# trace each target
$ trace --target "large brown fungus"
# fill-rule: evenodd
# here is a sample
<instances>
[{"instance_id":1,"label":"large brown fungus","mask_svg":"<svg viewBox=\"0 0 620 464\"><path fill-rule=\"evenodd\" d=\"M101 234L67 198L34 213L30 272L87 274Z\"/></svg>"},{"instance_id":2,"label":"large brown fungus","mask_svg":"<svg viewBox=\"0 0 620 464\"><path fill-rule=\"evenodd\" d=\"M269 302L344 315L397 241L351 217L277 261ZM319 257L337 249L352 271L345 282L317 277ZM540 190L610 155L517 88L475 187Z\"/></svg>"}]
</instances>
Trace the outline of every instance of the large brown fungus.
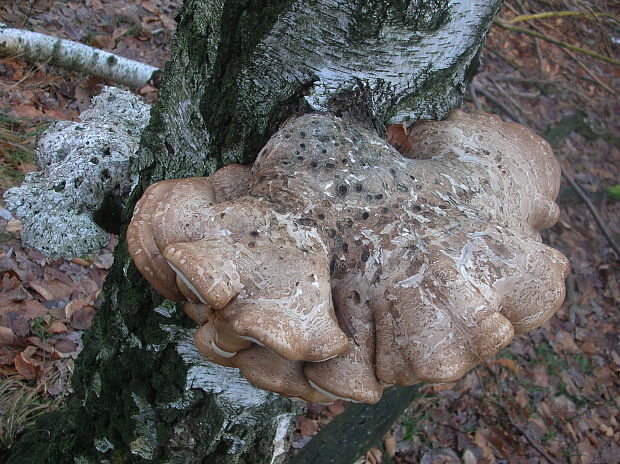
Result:
<instances>
[{"instance_id":1,"label":"large brown fungus","mask_svg":"<svg viewBox=\"0 0 620 464\"><path fill-rule=\"evenodd\" d=\"M371 403L378 402L386 385L453 381L507 345L514 335L542 325L562 303L568 263L562 254L540 243L539 231L556 223L559 212L554 200L559 190L559 168L547 143L524 127L484 113L467 114L455 110L446 121L420 123L412 129L408 151L402 155L378 136L332 116L312 114L290 120L272 137L251 168L229 165L208 178L169 180L150 186L138 204L127 234L129 249L138 268L158 291L173 301L185 301L186 312L200 325L195 337L198 349L213 362L239 369L248 380L261 388L312 401L328 401L337 397Z\"/></svg>"}]
</instances>

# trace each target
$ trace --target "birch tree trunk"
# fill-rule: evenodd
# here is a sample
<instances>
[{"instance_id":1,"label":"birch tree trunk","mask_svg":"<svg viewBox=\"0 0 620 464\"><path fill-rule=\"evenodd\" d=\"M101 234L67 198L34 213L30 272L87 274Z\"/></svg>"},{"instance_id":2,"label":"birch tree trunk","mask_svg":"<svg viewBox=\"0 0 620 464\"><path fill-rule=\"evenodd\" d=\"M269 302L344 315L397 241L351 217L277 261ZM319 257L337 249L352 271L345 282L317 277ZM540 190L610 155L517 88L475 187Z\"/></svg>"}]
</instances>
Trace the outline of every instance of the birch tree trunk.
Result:
<instances>
[{"instance_id":1,"label":"birch tree trunk","mask_svg":"<svg viewBox=\"0 0 620 464\"><path fill-rule=\"evenodd\" d=\"M265 142L288 117L310 111L323 111L364 122L382 133L386 124L428 118L442 118L460 103L465 88L479 67L481 46L501 0L351 0L276 0L268 2L253 0L187 0L177 17L179 23L171 60L164 71L160 97L142 138L139 163L140 177L122 221L127 225L136 200L148 185L161 179L206 175L231 162L251 163ZM195 350L191 340L193 325L172 303L163 300L143 280L128 256L123 235L115 254L115 263L104 288L106 304L99 310L76 365L72 383L75 391L62 409L45 416L14 445L10 463L275 463L283 460L293 416L302 410L301 403L253 388L232 370L207 363Z\"/></svg>"}]
</instances>

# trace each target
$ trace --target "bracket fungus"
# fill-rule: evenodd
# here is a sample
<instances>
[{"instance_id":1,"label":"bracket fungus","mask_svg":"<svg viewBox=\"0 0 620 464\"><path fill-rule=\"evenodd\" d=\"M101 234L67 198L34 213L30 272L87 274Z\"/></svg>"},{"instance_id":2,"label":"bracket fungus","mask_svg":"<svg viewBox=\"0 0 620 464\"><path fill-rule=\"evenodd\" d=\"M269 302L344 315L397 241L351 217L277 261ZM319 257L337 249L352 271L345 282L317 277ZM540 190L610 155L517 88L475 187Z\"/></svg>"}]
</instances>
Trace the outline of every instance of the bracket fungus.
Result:
<instances>
[{"instance_id":1,"label":"bracket fungus","mask_svg":"<svg viewBox=\"0 0 620 464\"><path fill-rule=\"evenodd\" d=\"M410 135L410 147L402 155L377 135L332 116L309 114L287 121L269 141L251 168L231 164L207 178L168 180L150 186L137 204L127 235L130 252L143 275L165 297L185 304L185 312L201 326L194 337L198 348L212 362L240 369L245 378L260 388L312 401L332 401L335 397L376 404L385 386L451 382L507 345L514 336L542 325L562 304L568 263L561 253L540 243L539 231L558 220L559 167L547 143L527 129L485 113L466 114L456 110L446 120L417 123Z\"/></svg>"}]
</instances>

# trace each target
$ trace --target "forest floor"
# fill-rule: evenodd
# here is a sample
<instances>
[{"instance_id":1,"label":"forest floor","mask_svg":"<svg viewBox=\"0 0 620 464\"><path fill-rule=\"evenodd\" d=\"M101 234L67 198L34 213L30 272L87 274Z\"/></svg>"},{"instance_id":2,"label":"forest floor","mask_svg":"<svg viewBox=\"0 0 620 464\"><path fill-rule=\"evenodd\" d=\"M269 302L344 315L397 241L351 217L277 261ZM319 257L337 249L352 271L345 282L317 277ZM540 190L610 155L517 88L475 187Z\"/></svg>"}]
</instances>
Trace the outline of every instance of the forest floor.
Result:
<instances>
[{"instance_id":1,"label":"forest floor","mask_svg":"<svg viewBox=\"0 0 620 464\"><path fill-rule=\"evenodd\" d=\"M451 463L576 463L620 463L620 257L616 249L620 239L620 126L619 82L620 4L614 1L506 0L485 47L484 65L464 103L466 111L479 107L524 124L551 140L564 172L559 203L562 213L559 223L543 234L544 241L567 255L572 265L565 304L545 326L515 339L510 346L454 384L424 387L422 396L412 404L384 440L369 452L365 461L430 464ZM100 303L101 286L111 262L115 238L101 254L68 260L51 260L19 245L20 224L0 205L0 459L16 433L41 413L60 404L69 390L73 360L81 349L81 339ZM175 26L173 15L181 0L149 0L131 3L124 0L34 1L0 3L0 21L8 25L79 41L160 67L165 63ZM48 124L58 119L76 120L105 83L101 79L60 70L45 63L29 63L17 57L0 58L0 193L19 183L25 174L37 169L33 150L37 137ZM293 446L300 447L347 404L339 403L328 406L310 405L306 415L299 418ZM138 92L151 104L157 97L157 88L146 86Z\"/></svg>"}]
</instances>

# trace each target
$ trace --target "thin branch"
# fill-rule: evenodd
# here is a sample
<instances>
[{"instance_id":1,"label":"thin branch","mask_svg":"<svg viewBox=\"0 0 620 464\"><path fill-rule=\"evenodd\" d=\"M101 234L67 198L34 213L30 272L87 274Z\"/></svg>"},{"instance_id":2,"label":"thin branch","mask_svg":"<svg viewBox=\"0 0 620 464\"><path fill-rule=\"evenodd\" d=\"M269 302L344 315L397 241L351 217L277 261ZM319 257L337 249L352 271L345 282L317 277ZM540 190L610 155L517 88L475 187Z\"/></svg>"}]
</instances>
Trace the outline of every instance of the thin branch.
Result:
<instances>
[{"instance_id":1,"label":"thin branch","mask_svg":"<svg viewBox=\"0 0 620 464\"><path fill-rule=\"evenodd\" d=\"M601 231L615 252L617 257L620 259L620 248L613 238L607 227L603 221L597 209L588 197L579 186L566 171L562 165L560 165L562 174L565 179L575 191L584 203L594 218Z\"/></svg>"},{"instance_id":2,"label":"thin branch","mask_svg":"<svg viewBox=\"0 0 620 464\"><path fill-rule=\"evenodd\" d=\"M469 91L472 102L476 110L481 110L481 105L479 100L477 97L475 86L472 82L469 86Z\"/></svg>"},{"instance_id":3,"label":"thin branch","mask_svg":"<svg viewBox=\"0 0 620 464\"><path fill-rule=\"evenodd\" d=\"M512 106L514 108L526 119L529 125L536 127L537 123L532 119L528 115L524 108L512 97L508 91L504 89L497 83L492 80L492 84L500 94L504 95L508 101Z\"/></svg>"},{"instance_id":4,"label":"thin branch","mask_svg":"<svg viewBox=\"0 0 620 464\"><path fill-rule=\"evenodd\" d=\"M521 74L525 78L529 74L522 70L520 66L513 61L502 53L487 44L484 47L484 48L499 58L510 66Z\"/></svg>"},{"instance_id":5,"label":"thin branch","mask_svg":"<svg viewBox=\"0 0 620 464\"><path fill-rule=\"evenodd\" d=\"M508 24L513 24L519 22L543 19L563 17L583 16L587 18L592 18L592 16L599 17L605 17L610 18L617 22L620 21L618 17L610 13L601 12L599 13L589 12L589 13L578 11L551 11L547 12L532 14L523 14L513 18L508 21Z\"/></svg>"},{"instance_id":6,"label":"thin branch","mask_svg":"<svg viewBox=\"0 0 620 464\"><path fill-rule=\"evenodd\" d=\"M584 54L591 57L613 64L613 65L620 66L620 60L603 55L600 54L591 50L580 47L567 42L561 41L550 37L544 34L521 27L510 25L496 18L494 20L494 24L509 31L522 33L541 39L567 49Z\"/></svg>"},{"instance_id":7,"label":"thin branch","mask_svg":"<svg viewBox=\"0 0 620 464\"><path fill-rule=\"evenodd\" d=\"M532 438L526 430L520 426L514 421L506 407L500 403L494 400L489 398L489 401L501 409L505 414L504 418L508 420L511 425L528 441L533 448L537 451L551 464L560 464L560 462L550 455L541 443L536 440Z\"/></svg>"},{"instance_id":8,"label":"thin branch","mask_svg":"<svg viewBox=\"0 0 620 464\"><path fill-rule=\"evenodd\" d=\"M519 116L511 109L485 89L481 87L476 86L472 84L474 91L481 94L488 100L503 111L505 113L514 121L519 123L525 126L525 121Z\"/></svg>"},{"instance_id":9,"label":"thin branch","mask_svg":"<svg viewBox=\"0 0 620 464\"><path fill-rule=\"evenodd\" d=\"M591 71L589 67L584 64L577 56L568 49L562 47L562 51L565 53L577 63L593 80L597 84L604 88L606 90L615 95L618 93L612 89L606 84L595 74ZM534 24L530 26L540 34L544 34L543 30L539 27ZM582 78L588 80L583 75ZM537 41L539 39L534 39Z\"/></svg>"},{"instance_id":10,"label":"thin branch","mask_svg":"<svg viewBox=\"0 0 620 464\"><path fill-rule=\"evenodd\" d=\"M606 84L597 76L574 54L568 49L562 50L573 59L593 80L606 90L614 95L619 95L616 91L612 89Z\"/></svg>"}]
</instances>

